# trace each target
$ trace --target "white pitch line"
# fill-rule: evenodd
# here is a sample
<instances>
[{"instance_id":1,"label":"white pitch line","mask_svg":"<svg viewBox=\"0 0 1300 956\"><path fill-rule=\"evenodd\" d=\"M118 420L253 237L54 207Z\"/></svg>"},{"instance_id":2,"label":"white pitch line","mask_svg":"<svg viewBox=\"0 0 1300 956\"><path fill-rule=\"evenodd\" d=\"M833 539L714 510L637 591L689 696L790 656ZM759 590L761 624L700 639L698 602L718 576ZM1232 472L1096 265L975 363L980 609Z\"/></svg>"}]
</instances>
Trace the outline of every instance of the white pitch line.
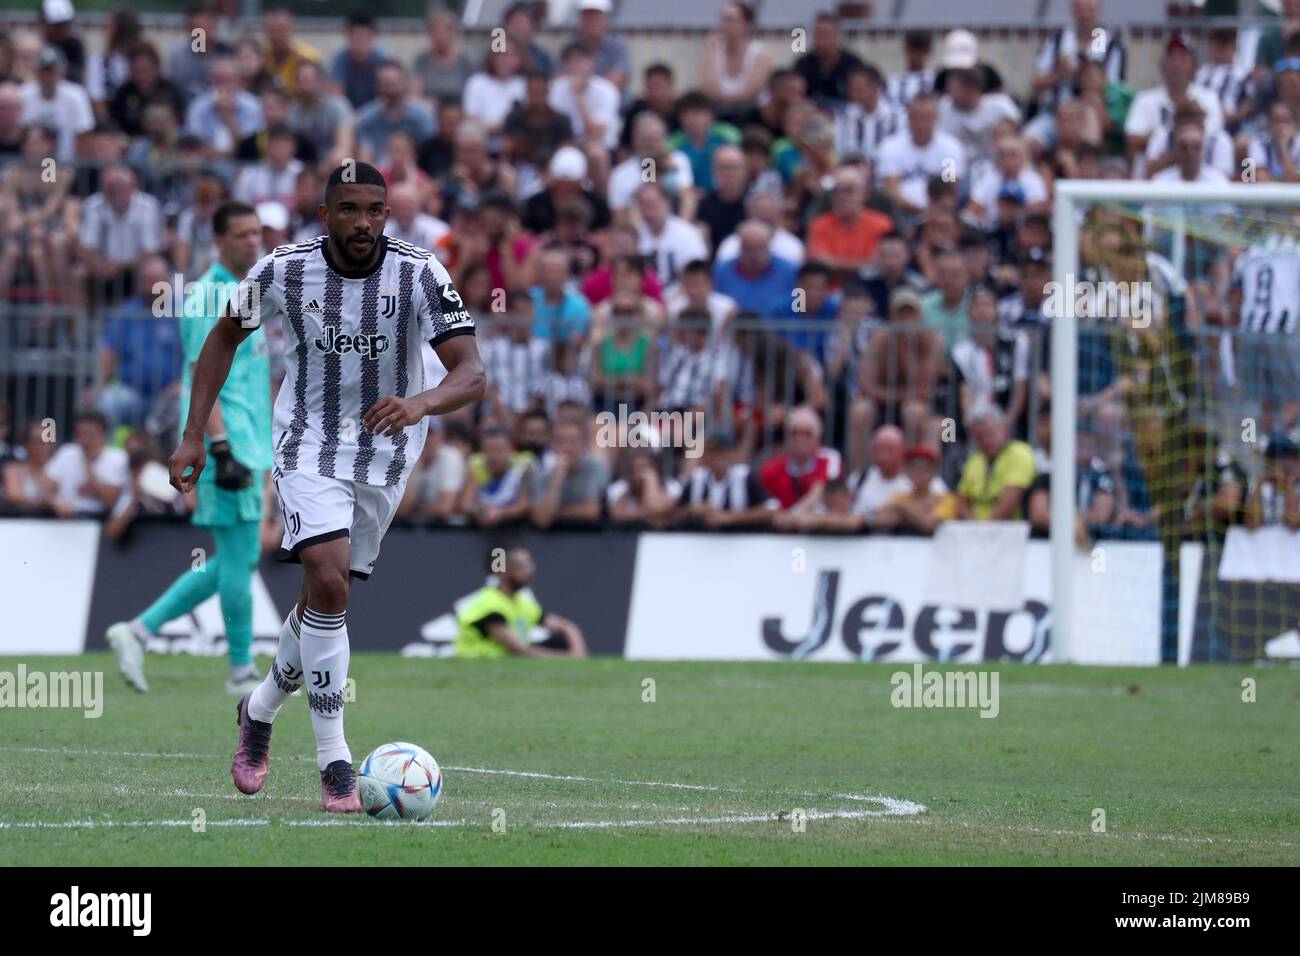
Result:
<instances>
[{"instance_id":1,"label":"white pitch line","mask_svg":"<svg viewBox=\"0 0 1300 956\"><path fill-rule=\"evenodd\" d=\"M73 756L95 756L141 758L180 759L209 759L225 755L211 754L181 753L149 752L130 752L91 750L74 750L59 748L17 747L0 747L0 751L9 752L55 754Z\"/></svg>"},{"instance_id":2,"label":"white pitch line","mask_svg":"<svg viewBox=\"0 0 1300 956\"><path fill-rule=\"evenodd\" d=\"M790 816L779 818L771 812L760 814L745 814L709 817L687 817L634 820L601 821L597 820L534 824L539 829L601 829L664 826L703 826L769 822L789 822ZM805 811L805 821L840 819L848 820L897 816L909 816L924 812L925 807L910 801L887 798L861 798L876 800L886 804L886 809L876 810L821 811L813 810Z\"/></svg>"},{"instance_id":3,"label":"white pitch line","mask_svg":"<svg viewBox=\"0 0 1300 956\"><path fill-rule=\"evenodd\" d=\"M444 765L443 770L455 772L568 782L600 783L627 786L643 786L717 793L751 794L761 792L750 789L675 782L598 778L580 775L566 775L541 772ZM155 752L122 752L91 750L67 750L52 748L0 747L0 752L44 753L89 756L192 759L225 759L226 754L171 753ZM819 796L817 791L782 791L782 793L800 796ZM303 760L309 759L296 754L280 759ZM869 796L847 795L848 799L876 799Z\"/></svg>"},{"instance_id":4,"label":"white pitch line","mask_svg":"<svg viewBox=\"0 0 1300 956\"><path fill-rule=\"evenodd\" d=\"M598 778L576 775L557 775L540 772L517 771L470 767L448 766L443 769L457 772L507 776L562 781L585 782L624 785L629 786L646 786L714 792L725 792L731 789L714 786L671 782L626 780L618 779ZM732 790L732 792L749 792L741 790Z\"/></svg>"}]
</instances>

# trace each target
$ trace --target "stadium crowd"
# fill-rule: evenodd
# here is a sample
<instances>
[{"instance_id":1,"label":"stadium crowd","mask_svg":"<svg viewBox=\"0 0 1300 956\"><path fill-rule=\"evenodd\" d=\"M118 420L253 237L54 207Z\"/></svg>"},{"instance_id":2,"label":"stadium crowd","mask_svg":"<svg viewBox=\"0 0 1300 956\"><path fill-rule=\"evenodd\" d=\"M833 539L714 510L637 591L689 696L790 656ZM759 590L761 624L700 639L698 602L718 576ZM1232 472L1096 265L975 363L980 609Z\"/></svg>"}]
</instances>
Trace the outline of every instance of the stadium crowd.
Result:
<instances>
[{"instance_id":1,"label":"stadium crowd","mask_svg":"<svg viewBox=\"0 0 1300 956\"><path fill-rule=\"evenodd\" d=\"M730 1L699 51L698 87L684 90L671 63L636 63L609 21L610 0L578 0L578 31L555 50L542 47L530 3L508 8L502 41L471 59L452 13L429 15L426 48L410 63L389 57L373 19L351 17L342 49L329 61L300 38L288 11L270 10L244 33L200 3L188 12L186 38L160 50L128 8L113 13L102 50L87 51L70 0L43 0L37 23L0 28L0 311L39 330L61 322L93 324L100 370L70 430L37 415L18 422L0 405L1 504L8 511L104 515L117 535L140 513L185 513L157 473L175 441L181 354L175 311L158 314L156 288L199 275L213 260L212 213L227 198L256 206L268 248L320 234L317 209L328 172L349 156L376 164L390 183L388 234L436 252L477 320L490 395L468 411L436 421L398 518L495 526L512 522L930 533L944 520L1027 518L1040 533L1048 523L1051 212L1055 182L1070 178L1226 183L1249 161L1256 181L1300 182L1300 0L1283 0L1284 17L1256 38L1253 63L1239 55L1237 30L1216 27L1194 40L1170 33L1154 88L1132 90L1123 35L1106 31L1100 0L1073 0L1072 19L1044 38L1032 76L1001 77L968 30L903 35L904 70L886 74L848 49L834 15L809 23L806 48L781 61L753 36L753 11ZM1157 405L1147 373L1170 348L1158 322L1121 356L1108 337L1080 354L1079 515L1091 532L1146 533L1153 527L1151 432L1138 407ZM1269 456L1261 469L1222 459L1178 501L1185 515L1300 526L1300 447L1282 433L1294 427L1300 390L1260 396ZM1152 274L1136 218L1083 223L1082 264L1105 278L1132 261L1138 276ZM598 416L621 409L700 416L697 448L675 447L668 433L640 426L601 442ZM1240 319L1227 285L1186 274L1179 321L1235 329ZM1293 366L1278 372L1284 388L1300 380ZM269 327L274 368L284 344ZM1194 437L1213 452L1212 427ZM429 349L426 376L441 374Z\"/></svg>"}]
</instances>

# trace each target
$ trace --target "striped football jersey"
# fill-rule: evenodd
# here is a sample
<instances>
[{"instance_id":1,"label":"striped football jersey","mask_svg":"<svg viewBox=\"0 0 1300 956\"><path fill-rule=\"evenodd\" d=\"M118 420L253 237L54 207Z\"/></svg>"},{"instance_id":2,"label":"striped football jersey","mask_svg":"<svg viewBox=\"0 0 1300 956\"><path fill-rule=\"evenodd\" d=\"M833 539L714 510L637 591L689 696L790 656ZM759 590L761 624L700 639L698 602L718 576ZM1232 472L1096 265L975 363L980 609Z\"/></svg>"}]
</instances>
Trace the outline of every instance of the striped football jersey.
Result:
<instances>
[{"instance_id":1,"label":"striped football jersey","mask_svg":"<svg viewBox=\"0 0 1300 956\"><path fill-rule=\"evenodd\" d=\"M297 470L374 485L395 485L404 482L421 453L427 432L427 419L407 427L391 438L366 432L361 422L366 411L384 396L409 397L425 390L421 343L428 340L434 346L458 334L474 334L475 324L444 268L429 251L381 235L378 260L368 273L354 277L342 274L330 260L325 236L280 247L259 261L241 284L238 313L230 316L246 328L256 328L278 315L283 321L286 374L274 405L273 430L276 465L285 473Z\"/></svg>"}]
</instances>

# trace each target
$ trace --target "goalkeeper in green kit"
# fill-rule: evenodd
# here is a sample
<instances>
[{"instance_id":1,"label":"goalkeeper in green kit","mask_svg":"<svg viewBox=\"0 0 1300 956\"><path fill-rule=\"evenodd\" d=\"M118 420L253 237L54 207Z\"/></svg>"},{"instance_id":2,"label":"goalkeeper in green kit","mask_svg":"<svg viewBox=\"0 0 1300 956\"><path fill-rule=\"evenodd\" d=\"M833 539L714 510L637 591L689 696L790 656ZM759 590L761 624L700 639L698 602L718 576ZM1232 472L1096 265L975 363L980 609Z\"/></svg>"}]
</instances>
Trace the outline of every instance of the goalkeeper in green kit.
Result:
<instances>
[{"instance_id":1,"label":"goalkeeper in green kit","mask_svg":"<svg viewBox=\"0 0 1300 956\"><path fill-rule=\"evenodd\" d=\"M204 470L195 488L197 500L192 524L207 529L215 539L216 553L199 570L189 569L133 621L114 623L105 635L127 684L142 692L148 689L143 670L147 641L168 622L189 612L214 594L219 594L230 661L226 692L241 696L254 690L262 680L252 661L252 577L259 560L265 473L272 466L272 410L269 360L264 329L259 328L238 346L229 373L205 429L207 452L214 467ZM187 421L193 366L213 325L219 321L226 304L261 254L261 227L254 208L243 203L227 202L214 211L213 232L218 257L189 293L180 320L184 355L180 423Z\"/></svg>"}]
</instances>

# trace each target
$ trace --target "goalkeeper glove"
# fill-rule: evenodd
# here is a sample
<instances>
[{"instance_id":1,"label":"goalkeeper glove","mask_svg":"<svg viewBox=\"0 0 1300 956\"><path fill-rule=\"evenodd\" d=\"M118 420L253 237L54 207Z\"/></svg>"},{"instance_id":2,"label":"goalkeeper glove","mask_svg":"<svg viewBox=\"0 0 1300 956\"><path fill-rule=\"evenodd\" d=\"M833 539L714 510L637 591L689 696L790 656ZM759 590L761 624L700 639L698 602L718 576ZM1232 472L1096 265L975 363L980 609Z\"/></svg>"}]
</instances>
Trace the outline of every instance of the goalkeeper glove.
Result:
<instances>
[{"instance_id":1,"label":"goalkeeper glove","mask_svg":"<svg viewBox=\"0 0 1300 956\"><path fill-rule=\"evenodd\" d=\"M210 450L216 466L215 479L217 487L229 490L241 490L251 486L253 477L251 470L236 460L231 452L229 441L224 439L212 442Z\"/></svg>"}]
</instances>

